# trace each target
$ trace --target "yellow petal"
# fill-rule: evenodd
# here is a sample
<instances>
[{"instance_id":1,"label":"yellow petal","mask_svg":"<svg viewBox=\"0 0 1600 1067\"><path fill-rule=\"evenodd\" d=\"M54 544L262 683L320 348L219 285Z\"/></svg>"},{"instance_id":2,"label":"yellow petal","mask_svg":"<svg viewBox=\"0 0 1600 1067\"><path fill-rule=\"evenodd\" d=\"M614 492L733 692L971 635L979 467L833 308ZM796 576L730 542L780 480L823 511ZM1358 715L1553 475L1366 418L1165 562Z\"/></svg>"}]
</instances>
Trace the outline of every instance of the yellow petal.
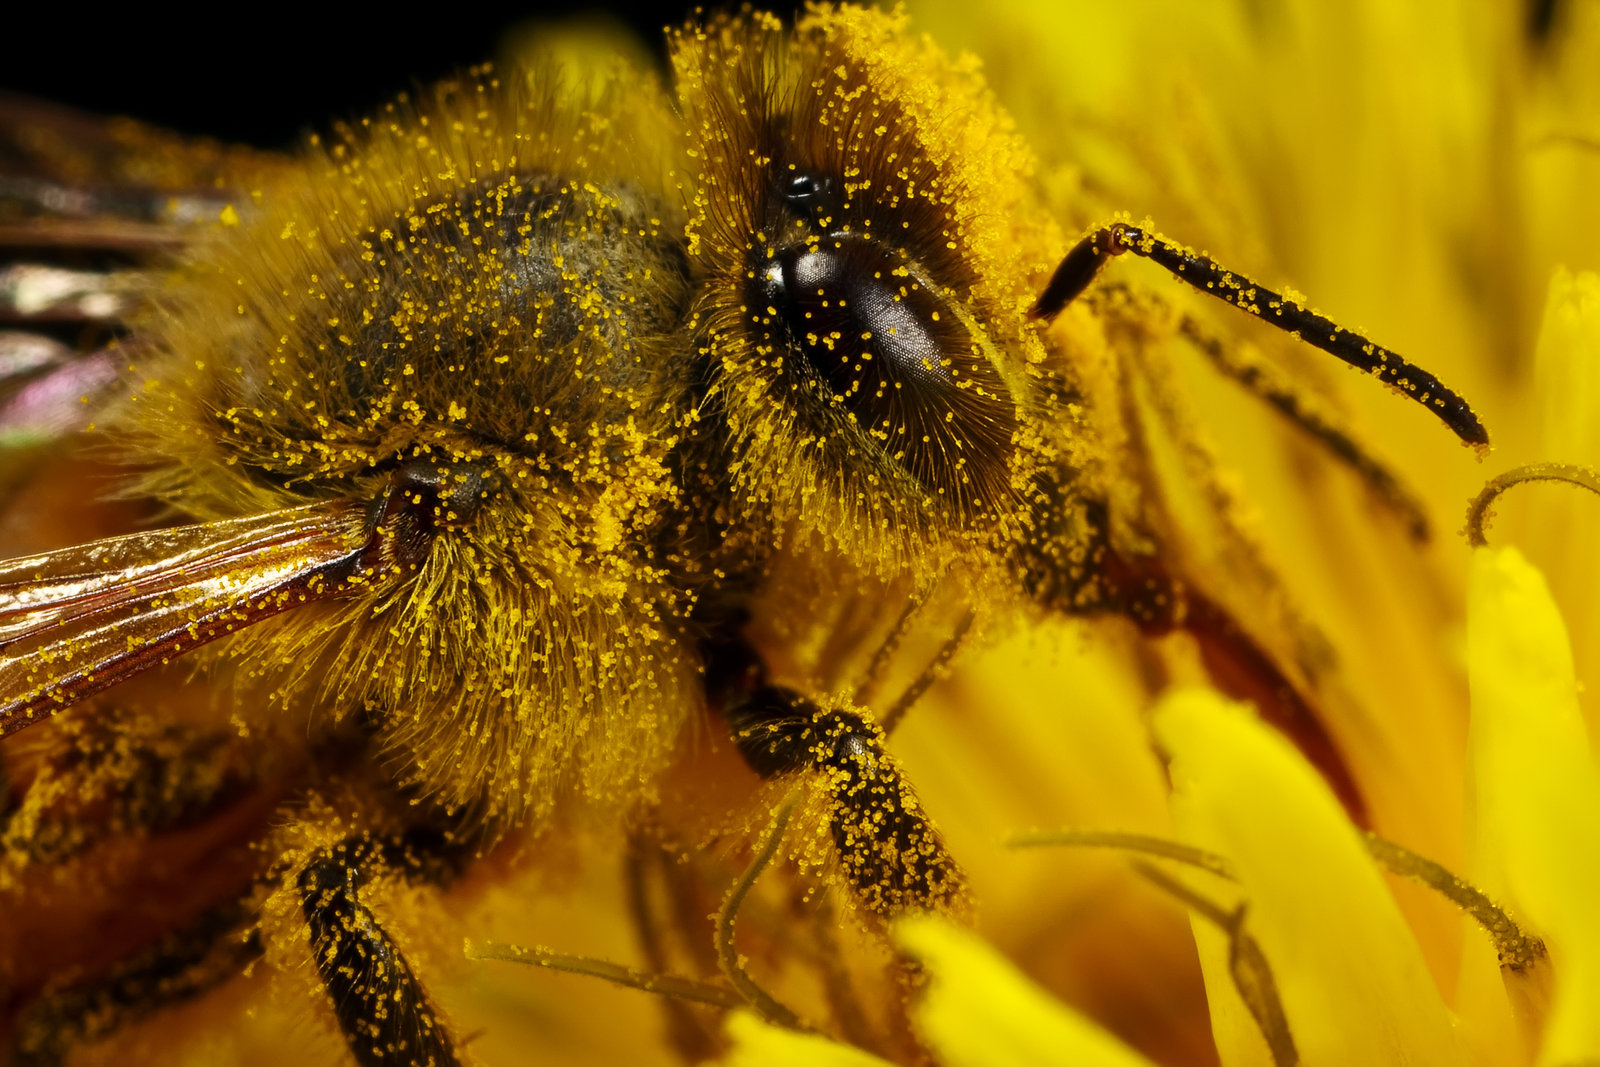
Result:
<instances>
[{"instance_id":1,"label":"yellow petal","mask_svg":"<svg viewBox=\"0 0 1600 1067\"><path fill-rule=\"evenodd\" d=\"M1469 605L1469 652L1472 711L1470 746L1477 803L1479 878L1486 891L1500 893L1549 944L1556 987L1540 1059L1542 1063L1575 1063L1600 1057L1600 941L1600 914L1593 903L1600 881L1600 779L1578 705L1577 688L1566 631L1543 578L1515 549L1479 549L1474 558Z\"/></svg>"},{"instance_id":2,"label":"yellow petal","mask_svg":"<svg viewBox=\"0 0 1600 1067\"><path fill-rule=\"evenodd\" d=\"M899 923L894 933L903 948L927 967L928 988L914 1010L917 1025L941 1063L951 1067L1003 1067L1058 1064L1080 1067L1149 1067L1149 1061L1044 993L979 938L954 924L931 918L916 918Z\"/></svg>"},{"instance_id":3,"label":"yellow petal","mask_svg":"<svg viewBox=\"0 0 1600 1067\"><path fill-rule=\"evenodd\" d=\"M1550 461L1600 466L1600 421L1593 416L1600 403L1600 275L1560 268L1551 276L1536 349L1535 376L1536 424L1506 441L1520 446L1508 458L1507 467L1525 461ZM1517 544L1548 574L1562 576L1559 606L1573 641L1579 674L1589 678L1600 665L1596 639L1600 634L1600 601L1588 594L1600 578L1590 538L1581 534L1600 528L1600 500L1562 486L1542 486L1516 490L1497 507L1504 520L1497 520L1490 541Z\"/></svg>"},{"instance_id":4,"label":"yellow petal","mask_svg":"<svg viewBox=\"0 0 1600 1067\"><path fill-rule=\"evenodd\" d=\"M1247 710L1208 691L1190 689L1168 697L1155 714L1156 735L1172 759L1174 819L1188 841L1224 855L1233 866L1247 908L1245 928L1266 955L1301 1061L1308 1066L1368 1063L1457 1064L1462 1058L1451 1020L1411 932L1353 828L1323 782L1288 742L1259 723ZM1223 1047L1226 1062L1260 1062L1260 1052ZM1228 974L1226 960L1207 960L1207 977ZM1202 939L1202 952L1216 952L1215 939Z\"/></svg>"},{"instance_id":5,"label":"yellow petal","mask_svg":"<svg viewBox=\"0 0 1600 1067\"><path fill-rule=\"evenodd\" d=\"M841 1044L821 1036L798 1033L766 1023L752 1013L740 1011L727 1018L726 1030L733 1042L733 1048L721 1062L728 1067L886 1067L888 1062L852 1046Z\"/></svg>"},{"instance_id":6,"label":"yellow petal","mask_svg":"<svg viewBox=\"0 0 1600 1067\"><path fill-rule=\"evenodd\" d=\"M1541 459L1592 464L1600 460L1600 427L1592 417L1596 403L1600 403L1600 276L1585 271L1577 274L1560 267L1551 278L1536 351L1536 386L1541 408Z\"/></svg>"}]
</instances>

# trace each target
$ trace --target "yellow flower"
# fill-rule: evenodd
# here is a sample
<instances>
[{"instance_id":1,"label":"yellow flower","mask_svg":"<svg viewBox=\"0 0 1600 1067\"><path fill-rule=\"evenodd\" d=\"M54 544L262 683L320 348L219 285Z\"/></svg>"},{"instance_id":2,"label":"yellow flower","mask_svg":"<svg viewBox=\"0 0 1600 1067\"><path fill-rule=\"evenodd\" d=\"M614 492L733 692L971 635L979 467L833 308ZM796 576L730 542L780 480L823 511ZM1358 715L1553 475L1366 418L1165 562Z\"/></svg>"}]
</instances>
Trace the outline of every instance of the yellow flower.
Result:
<instances>
[{"instance_id":1,"label":"yellow flower","mask_svg":"<svg viewBox=\"0 0 1600 1067\"><path fill-rule=\"evenodd\" d=\"M1125 210L1269 283L1288 279L1328 313L1394 345L1479 403L1498 450L1484 467L1372 383L1336 376L1316 352L1212 318L1335 395L1361 436L1421 492L1436 528L1433 544L1419 550L1371 498L1250 399L1193 362L1176 364L1204 429L1233 470L1295 603L1325 632L1337 661L1318 693L1381 834L1467 878L1550 943L1548 973L1502 976L1491 941L1435 890L1379 873L1352 829L1291 750L1213 699L1190 693L1155 716L1179 786L1173 816L1142 713L1149 658L1105 633L1050 623L976 655L905 724L895 746L971 875L985 937L1048 989L1159 1062L1270 1063L1259 1028L1233 991L1224 937L1208 920L1177 927L1170 904L1107 853L1006 852L994 828L1060 825L1182 837L1227 855L1242 885L1218 897L1246 903L1245 919L1277 977L1289 1028L1307 1062L1569 1062L1595 1051L1581 1032L1591 966L1582 921L1589 817L1587 747L1529 719L1534 684L1489 672L1484 644L1532 622L1490 578L1518 569L1509 553L1472 558L1456 534L1464 504L1490 474L1530 460L1600 463L1596 355L1600 336L1599 242L1600 95L1584 67L1600 38L1597 12L1573 4L1540 36L1508 5L1276 4L987 5L981 19L956 0L917 0L914 25L975 51L993 88L1043 162L1038 179L1071 231ZM1590 549L1600 501L1542 487L1503 500L1492 539L1523 545L1559 579L1555 596L1574 627L1579 678L1600 667L1600 579ZM1205 304L1146 264L1125 264L1119 275L1205 314ZM1540 706L1570 734L1583 723L1572 703ZM1547 625L1536 640L1553 657L1564 641ZM1497 706L1484 686L1523 694ZM1487 745L1497 723L1516 740ZM1463 630L1472 573L1473 623Z\"/></svg>"},{"instance_id":2,"label":"yellow flower","mask_svg":"<svg viewBox=\"0 0 1600 1067\"><path fill-rule=\"evenodd\" d=\"M726 1028L728 1036L737 1044L722 1062L725 1067L764 1067L791 1064L814 1065L818 1067L883 1067L887 1062L873 1055L817 1035L799 1033L766 1023L749 1012L737 1012L729 1017Z\"/></svg>"},{"instance_id":3,"label":"yellow flower","mask_svg":"<svg viewBox=\"0 0 1600 1067\"><path fill-rule=\"evenodd\" d=\"M955 1067L1008 1067L1019 1064L1071 1067L1149 1067L1150 1061L1127 1048L1094 1024L1058 1004L972 933L938 919L916 918L903 921L895 931L898 945L927 969L928 983L915 1008L916 1023L940 1063ZM840 1067L871 1067L887 1062L809 1035L799 1035L763 1023L745 1013L729 1019L728 1034L737 1044L724 1063L727 1067L836 1065Z\"/></svg>"},{"instance_id":4,"label":"yellow flower","mask_svg":"<svg viewBox=\"0 0 1600 1067\"><path fill-rule=\"evenodd\" d=\"M1253 345L1315 389L1421 494L1437 536L1421 548L1363 486L1251 397L1216 376L1156 323L1152 351L1171 356L1184 416L1220 457L1217 477L1284 582L1235 595L1246 627L1303 615L1327 640L1293 667L1315 679L1314 701L1364 796L1375 831L1463 876L1549 945L1549 959L1508 973L1486 934L1432 887L1386 875L1314 769L1246 710L1196 686L1208 680L1185 637L1150 643L1123 621L1027 620L970 652L894 734L892 748L970 879L979 934L921 921L896 928L894 942L926 968L926 988L911 1000L913 1030L940 1062L973 1067L1019 1063L1261 1065L1292 1051L1303 1063L1571 1064L1600 1057L1599 784L1576 681L1600 667L1600 576L1573 525L1600 521L1597 502L1543 488L1503 501L1493 540L1520 545L1559 582L1554 604L1537 574L1511 549L1469 552L1453 534L1458 515L1487 474L1532 459L1600 463L1600 276L1600 149L1600 91L1587 66L1600 44L1600 6L1557 5L1558 23L1535 36L1517 4L1135 0L1123 5L911 0L912 30L973 53L1040 164L1032 175L1066 239L1123 211L1270 284L1289 281L1329 314L1406 353L1478 403L1501 451L1482 468L1428 417L1290 340L1249 325L1142 262L1118 263L1109 274ZM678 852L656 852L619 834L598 844L550 833L503 883L461 887L475 930L638 963L642 954L706 964L711 887L737 876L736 847L699 852L709 824L754 789L719 733L712 775L662 787L717 811L661 830ZM835 1040L684 1007L581 979L446 960L430 986L484 1062L518 1062L537 1051L573 1062L671 1063L690 1052L730 1063L866 1066L886 1061ZM745 913L752 975L824 1004L815 962L840 935L809 880L768 879ZM1005 834L1032 826L1090 827L1180 841L1217 859L1227 875L1166 865L1154 877L1114 850L1007 848ZM903 991L873 939L844 947L872 1034L892 1029ZM228 1041L279 1049L288 1009L233 1006L244 1021L190 1059L244 1059ZM1182 547L1224 584L1236 571L1199 516ZM1166 472L1175 509L1199 493ZM640 949L638 931L671 944Z\"/></svg>"},{"instance_id":5,"label":"yellow flower","mask_svg":"<svg viewBox=\"0 0 1600 1067\"><path fill-rule=\"evenodd\" d=\"M1200 691L1173 696L1156 714L1157 736L1172 756L1175 816L1183 838L1225 857L1239 885L1244 927L1261 946L1303 1063L1579 1063L1600 1055L1600 1033L1593 1011L1600 932L1591 894L1600 872L1600 778L1581 716L1565 629L1541 576L1513 549L1482 549L1473 560L1470 590L1471 800L1477 827L1473 880L1549 946L1549 958L1495 972L1494 947L1480 930L1467 934L1458 981L1435 977L1364 844L1322 785L1284 742L1236 708ZM1226 939L1196 925L1223 1063L1266 1063L1261 1036L1233 993ZM1546 987L1555 990L1546 1013Z\"/></svg>"},{"instance_id":6,"label":"yellow flower","mask_svg":"<svg viewBox=\"0 0 1600 1067\"><path fill-rule=\"evenodd\" d=\"M1193 923L1222 1064L1576 1064L1600 1058L1600 1025L1593 1010L1600 978L1600 919L1593 907L1593 886L1600 883L1600 774L1581 718L1566 631L1541 576L1513 549L1483 549L1474 557L1470 590L1471 774L1477 829L1475 881L1548 943L1549 959L1495 959L1495 945L1481 929L1467 933L1458 983L1437 979L1368 846L1315 771L1282 737L1262 726L1249 709L1197 688L1166 697L1153 716L1156 738L1170 760L1174 822L1181 839L1221 859L1229 876L1208 875L1198 897L1228 897L1232 935L1198 912ZM1017 1063L1124 1065L1148 1062L1023 979L972 935L930 920L902 923L897 940L928 969L928 988L915 1009L919 1030L940 1062L977 1067ZM729 1063L823 1063L808 1039L743 1022L729 1030L739 1046ZM1278 1045L1270 1050L1253 1006L1241 997L1240 950L1243 940L1259 953L1267 996L1282 1011ZM840 1065L879 1062L840 1058Z\"/></svg>"},{"instance_id":7,"label":"yellow flower","mask_svg":"<svg viewBox=\"0 0 1600 1067\"><path fill-rule=\"evenodd\" d=\"M1270 282L1289 278L1324 310L1392 343L1480 403L1498 450L1483 468L1369 382L1335 380L1317 355L1250 333L1299 374L1331 385L1362 435L1420 490L1436 523L1435 543L1421 551L1361 492L1234 390L1180 364L1203 425L1242 484L1293 598L1327 635L1338 662L1319 693L1382 834L1468 878L1550 942L1550 974L1503 978L1485 935L1433 890L1378 874L1350 828L1280 743L1217 709L1219 738L1196 730L1198 696L1157 716L1162 738L1196 767L1227 757L1252 774L1230 782L1241 819L1224 830L1214 810L1199 841L1238 848L1248 918L1263 943L1295 946L1279 971L1286 1013L1308 1062L1358 1062L1357 1037L1424 1062L1560 1063L1595 1054L1578 1007L1593 986L1582 909L1592 815L1586 745L1496 709L1483 687L1512 686L1525 710L1535 686L1485 673L1485 633L1511 637L1524 610L1498 601L1484 569L1517 570L1509 554L1473 560L1455 534L1463 506L1489 474L1529 460L1600 461L1594 352L1600 347L1600 278L1577 269L1600 262L1594 186L1600 175L1600 97L1581 67L1600 37L1595 11L1566 7L1546 36L1536 37L1512 8L1471 5L1185 5L1155 1L1119 8L992 4L980 20L956 2L924 0L912 8L918 24L981 55L988 80L1045 161L1040 177L1063 218L1087 226L1123 209ZM1220 933L1196 919L1213 1032L1189 1042L1187 937L1171 928L1167 907L1102 854L1003 854L983 839L983 827L1065 824L1171 836L1159 766L1145 750L1139 684L1112 642L1040 630L976 657L908 723L896 745L971 871L987 937L1057 994L1162 1062L1270 1063L1256 1024L1232 994ZM1579 678L1600 667L1600 580L1589 549L1600 502L1544 487L1502 501L1493 540L1522 544L1559 579L1555 596L1574 627ZM1273 790L1270 768L1300 785L1304 811ZM1146 263L1118 267L1140 286L1167 287ZM1544 706L1570 735L1584 720L1574 702L1563 713ZM1566 759L1580 764L1540 780L1541 792L1517 784ZM1172 821L1191 834L1200 809L1183 801ZM1294 830L1279 844L1250 807ZM1323 989L1385 989L1383 996L1324 996ZM1518 740L1485 748L1496 721ZM1537 640L1552 655L1565 643L1547 626ZM1472 573L1473 632L1462 629Z\"/></svg>"},{"instance_id":8,"label":"yellow flower","mask_svg":"<svg viewBox=\"0 0 1600 1067\"><path fill-rule=\"evenodd\" d=\"M1247 711L1199 690L1170 697L1156 714L1157 737L1172 756L1175 816L1181 837L1224 857L1238 882L1245 928L1261 946L1298 1053L1306 1064L1410 1062L1441 1065L1461 1062L1461 1053L1445 1005L1428 972L1422 953L1358 836L1323 783L1281 738L1263 729ZM1213 931L1197 931L1219 1050L1225 1064L1267 1062L1261 1034L1233 990L1228 941Z\"/></svg>"}]
</instances>

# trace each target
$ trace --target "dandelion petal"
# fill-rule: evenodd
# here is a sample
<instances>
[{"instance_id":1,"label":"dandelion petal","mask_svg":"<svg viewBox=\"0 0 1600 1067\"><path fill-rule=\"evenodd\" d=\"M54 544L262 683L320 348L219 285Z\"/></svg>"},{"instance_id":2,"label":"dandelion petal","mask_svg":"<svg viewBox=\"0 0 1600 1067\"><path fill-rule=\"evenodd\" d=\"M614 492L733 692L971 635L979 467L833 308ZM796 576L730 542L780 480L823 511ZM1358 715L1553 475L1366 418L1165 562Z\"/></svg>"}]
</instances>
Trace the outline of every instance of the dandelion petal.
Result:
<instances>
[{"instance_id":1,"label":"dandelion petal","mask_svg":"<svg viewBox=\"0 0 1600 1067\"><path fill-rule=\"evenodd\" d=\"M1357 834L1325 784L1288 742L1262 725L1248 710L1205 690L1187 690L1169 696L1155 714L1157 740L1171 757L1174 820L1189 843L1223 854L1233 866L1246 907L1245 929L1256 939L1268 963L1303 1065L1367 1064L1456 1065L1463 1061L1452 1019L1434 985L1422 953ZM1237 1036L1237 1020L1218 1019L1219 1044L1226 1063L1263 1062L1264 1046L1256 1053L1225 1041L1229 1030ZM1205 961L1208 978L1229 981L1226 957ZM1201 938L1202 953L1216 952L1220 938Z\"/></svg>"},{"instance_id":2,"label":"dandelion petal","mask_svg":"<svg viewBox=\"0 0 1600 1067\"><path fill-rule=\"evenodd\" d=\"M928 988L914 1010L917 1024L941 1064L951 1067L1010 1067L1021 1064L1075 1067L1150 1067L1150 1062L1083 1017L1073 1013L1017 972L1010 963L969 931L933 917L903 920L895 929L897 942L928 969Z\"/></svg>"},{"instance_id":3,"label":"dandelion petal","mask_svg":"<svg viewBox=\"0 0 1600 1067\"><path fill-rule=\"evenodd\" d=\"M1587 272L1575 273L1559 267L1551 278L1536 354L1535 381L1540 408L1541 449L1548 457L1573 462L1592 463L1600 459L1600 427L1591 415L1600 401L1600 276Z\"/></svg>"},{"instance_id":4,"label":"dandelion petal","mask_svg":"<svg viewBox=\"0 0 1600 1067\"><path fill-rule=\"evenodd\" d=\"M1469 603L1469 671L1472 701L1470 754L1475 786L1480 880L1490 892L1500 892L1547 942L1555 975L1555 988L1540 1058L1541 1064L1592 1062L1600 1056L1600 947L1600 915L1593 904L1600 881L1600 779L1579 708L1572 656L1565 629L1542 575L1514 549L1484 548L1475 553Z\"/></svg>"},{"instance_id":5,"label":"dandelion petal","mask_svg":"<svg viewBox=\"0 0 1600 1067\"><path fill-rule=\"evenodd\" d=\"M724 1067L890 1067L888 1062L854 1047L838 1043L819 1035L799 1033L766 1023L752 1013L740 1011L727 1018L726 1030L733 1043L733 1048L721 1062Z\"/></svg>"}]
</instances>

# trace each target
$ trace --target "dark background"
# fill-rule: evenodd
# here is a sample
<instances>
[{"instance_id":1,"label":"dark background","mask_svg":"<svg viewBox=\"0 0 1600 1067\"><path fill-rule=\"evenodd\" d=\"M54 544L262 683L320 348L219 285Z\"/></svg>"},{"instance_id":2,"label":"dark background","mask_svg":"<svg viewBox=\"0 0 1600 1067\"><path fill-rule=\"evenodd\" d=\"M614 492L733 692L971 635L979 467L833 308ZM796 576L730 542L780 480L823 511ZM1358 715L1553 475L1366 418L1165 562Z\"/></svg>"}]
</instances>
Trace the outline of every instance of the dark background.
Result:
<instances>
[{"instance_id":1,"label":"dark background","mask_svg":"<svg viewBox=\"0 0 1600 1067\"><path fill-rule=\"evenodd\" d=\"M696 5L712 10L738 6L739 0L535 0L516 4L485 0L439 0L425 17L398 18L388 10L359 17L331 2L314 8L250 0L225 0L198 16L182 17L125 0L110 10L91 13L69 0L16 0L0 31L0 88L69 104L96 113L135 116L182 132L275 148L290 147L336 120L353 120L372 113L401 92L494 57L498 46L518 24L602 13L628 26L660 57L663 26L682 24ZM1522 0L1531 41L1538 45L1557 32L1568 0ZM789 16L804 0L758 0L755 4Z\"/></svg>"},{"instance_id":2,"label":"dark background","mask_svg":"<svg viewBox=\"0 0 1600 1067\"><path fill-rule=\"evenodd\" d=\"M662 55L662 27L683 23L696 1L587 3L565 0L515 4L438 2L425 18L398 19L391 11L358 19L334 5L308 10L237 0L213 6L204 15L180 17L143 4L125 4L113 11L92 13L61 0L22 0L7 20L4 46L0 46L0 88L64 103L96 113L129 115L182 132L273 148L287 148L338 120L352 120L373 112L401 92L494 57L499 43L520 23L603 13L631 27L657 55Z\"/></svg>"}]
</instances>

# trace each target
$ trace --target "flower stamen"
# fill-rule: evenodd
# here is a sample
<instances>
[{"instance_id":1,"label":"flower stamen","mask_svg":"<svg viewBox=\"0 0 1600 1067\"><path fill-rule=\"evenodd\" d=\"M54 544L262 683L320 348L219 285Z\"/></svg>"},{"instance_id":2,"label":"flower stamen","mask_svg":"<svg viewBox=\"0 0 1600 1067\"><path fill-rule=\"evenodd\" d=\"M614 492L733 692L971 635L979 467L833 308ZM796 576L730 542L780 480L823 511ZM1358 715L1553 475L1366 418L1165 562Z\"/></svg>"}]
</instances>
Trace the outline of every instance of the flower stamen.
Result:
<instances>
[{"instance_id":1,"label":"flower stamen","mask_svg":"<svg viewBox=\"0 0 1600 1067\"><path fill-rule=\"evenodd\" d=\"M1393 873L1412 879L1439 893L1466 911L1490 937L1496 948L1501 967L1520 975L1548 958L1547 948L1540 938L1524 933L1515 920L1485 894L1443 866L1412 851L1367 831L1364 836L1369 853L1382 865Z\"/></svg>"},{"instance_id":2,"label":"flower stamen","mask_svg":"<svg viewBox=\"0 0 1600 1067\"><path fill-rule=\"evenodd\" d=\"M1194 913L1219 928L1229 939L1229 970L1235 986L1266 1041L1276 1067L1294 1067L1300 1060L1270 965L1256 940L1243 929L1249 905L1242 903L1230 910L1223 907L1156 866L1141 860L1133 860L1132 865L1139 874L1186 906Z\"/></svg>"},{"instance_id":3,"label":"flower stamen","mask_svg":"<svg viewBox=\"0 0 1600 1067\"><path fill-rule=\"evenodd\" d=\"M1164 838L1127 832L1078 829L1058 829L1046 831L1029 831L1010 835L1003 843L1008 847L1019 848L1052 846L1110 848L1182 863L1234 881L1231 868L1224 857L1183 843Z\"/></svg>"},{"instance_id":4,"label":"flower stamen","mask_svg":"<svg viewBox=\"0 0 1600 1067\"><path fill-rule=\"evenodd\" d=\"M1464 533L1470 545L1475 548L1487 547L1485 533L1493 516L1491 506L1501 493L1515 485L1536 481L1561 481L1581 487L1600 495L1600 473L1591 468L1579 465L1556 463L1535 463L1512 469L1490 480L1470 503Z\"/></svg>"}]
</instances>

